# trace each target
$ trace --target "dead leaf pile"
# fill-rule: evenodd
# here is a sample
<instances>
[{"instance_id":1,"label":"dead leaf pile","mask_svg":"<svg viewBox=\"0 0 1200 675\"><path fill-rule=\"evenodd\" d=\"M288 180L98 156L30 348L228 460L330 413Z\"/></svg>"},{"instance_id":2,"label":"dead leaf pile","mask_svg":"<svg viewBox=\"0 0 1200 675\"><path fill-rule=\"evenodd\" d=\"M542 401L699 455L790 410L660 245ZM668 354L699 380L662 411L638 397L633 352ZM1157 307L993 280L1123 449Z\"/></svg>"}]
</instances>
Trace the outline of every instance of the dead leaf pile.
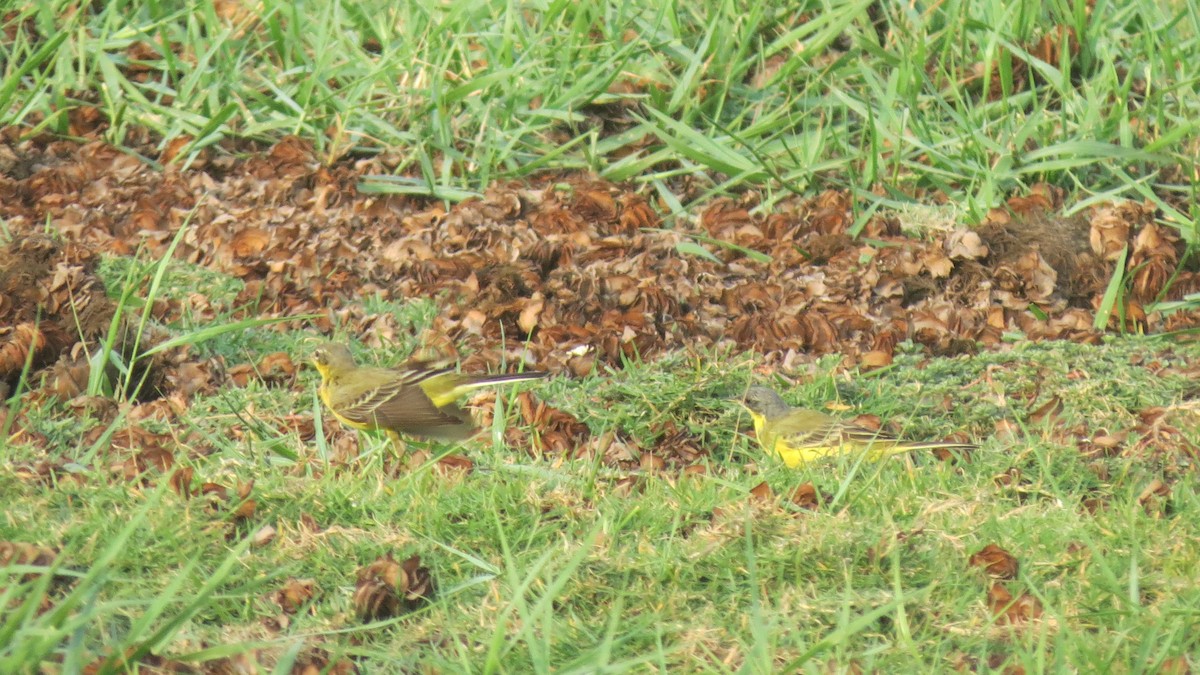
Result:
<instances>
[{"instance_id":1,"label":"dead leaf pile","mask_svg":"<svg viewBox=\"0 0 1200 675\"><path fill-rule=\"evenodd\" d=\"M81 146L16 140L9 134L6 148L28 168L25 177L0 177L0 214L17 234L18 263L6 267L3 312L14 315L9 365L57 337L46 327L42 339L26 325L39 302L47 308L102 295L85 277L95 248L161 255L190 214L176 256L243 279L247 286L236 301L262 316L322 312L319 328L347 327L387 336L396 319L364 312L360 299L372 294L387 299L434 297L441 303L432 331L454 351L519 354L542 367L583 373L599 362L618 368L627 357L647 358L668 349L731 343L771 355L840 353L881 366L899 340L911 338L939 352L963 350L974 340L994 346L1005 331L1022 330L1034 338L1094 339L1092 314L1115 259L1113 251L1129 247L1127 266L1133 271L1131 304L1153 298L1177 269L1181 242L1155 221L1149 205L1113 204L1097 207L1086 220L1058 218L1059 195L1044 186L997 209L976 232L958 231L926 242L905 237L891 219L876 217L867 223L863 240L848 237L855 207L846 193L830 192L782 203L774 213L758 213L752 201L715 200L698 213L697 226L658 231L655 204L621 187L576 174L534 184L501 184L450 209L415 197L358 193L360 179L387 169L373 159L321 167L308 144L293 137L247 159L203 155L189 170L158 172L99 142ZM263 378L285 384L293 374L289 361L256 364ZM63 236L62 244L32 235L47 222ZM1182 270L1172 288L1198 287L1194 271ZM202 288L185 309L202 317L206 307ZM1152 331L1168 326L1161 319L1131 312ZM709 238L743 248L702 244ZM15 294L13 285L40 291ZM1049 318L1028 312L1032 304Z\"/></svg>"},{"instance_id":2,"label":"dead leaf pile","mask_svg":"<svg viewBox=\"0 0 1200 675\"><path fill-rule=\"evenodd\" d=\"M123 386L126 394L137 393L138 400L149 400L166 395L180 384L179 370L185 362L180 349L150 357L133 358L135 353L144 353L166 338L155 322L179 317L178 308L165 300L152 304L148 322L142 323L140 311L114 316L116 307L94 271L99 259L92 246L73 240L58 241L37 231L18 232L0 250L0 387L9 388L26 372L35 374L25 381L38 383L37 373L48 365L43 392L65 400L87 392L94 358L112 331L115 338L111 348L114 358L131 366L132 374L122 378L111 358L103 373L108 388Z\"/></svg>"},{"instance_id":3,"label":"dead leaf pile","mask_svg":"<svg viewBox=\"0 0 1200 675\"><path fill-rule=\"evenodd\" d=\"M523 392L517 395L518 411L522 424L511 426L506 430L506 441L509 447L526 449L533 456L565 456L572 459L587 455L589 445L606 453L612 444L599 441L592 443L587 442L591 435L588 427L572 415L537 399L531 392ZM632 454L626 459L634 458Z\"/></svg>"},{"instance_id":4,"label":"dead leaf pile","mask_svg":"<svg viewBox=\"0 0 1200 675\"><path fill-rule=\"evenodd\" d=\"M708 456L709 451L702 439L695 434L671 420L667 420L658 428L652 451L655 456L663 458L667 464L675 466L693 467L695 463Z\"/></svg>"},{"instance_id":5,"label":"dead leaf pile","mask_svg":"<svg viewBox=\"0 0 1200 675\"><path fill-rule=\"evenodd\" d=\"M368 312L364 299L434 298L438 308L432 326L419 336L419 355L454 359L469 353L463 368L484 371L524 361L540 369L582 375L676 349L721 347L761 352L770 368L837 351L848 368L874 368L890 364L898 344L909 339L940 355L1000 346L1003 334L1020 330L1033 339L1099 340L1092 318L1116 262L1125 260L1130 286L1119 315L1146 332L1200 324L1198 313L1179 312L1166 318L1144 311L1170 281L1170 299L1200 287L1200 274L1180 267L1183 243L1157 220L1152 204L1102 204L1081 217L1061 218L1062 192L1041 185L993 210L984 223L919 239L904 235L896 218L874 216L855 239L856 205L847 193L835 191L783 201L771 212L761 212L752 197L715 199L667 230L658 228L660 207L642 194L583 175L556 176L529 183L493 185L485 194L450 207L419 197L359 192L360 180L388 171L378 158L321 166L308 143L292 136L245 158L208 151L187 169L156 170L102 143L20 140L13 130L3 130L0 146L23 169L0 176L0 213L13 235L0 259L0 327L0 380L12 385L28 365L44 387L32 395L76 399L87 391L97 342L112 323L113 306L94 273L99 250L160 256L174 244L177 258L239 278L246 285L233 304L258 317L319 313L317 321L279 327L349 331L375 347L405 338L393 312ZM704 454L699 440L666 428L650 448L619 435L595 436L573 416L522 394L519 416L532 433L510 428L508 442L535 455L601 455L609 465L650 470L691 465ZM170 402L167 419L186 408L191 395L258 380L278 387L296 386L296 356L276 351L240 365L197 360L180 348L150 359L144 399ZM150 437L118 460L129 478L171 469L173 443ZM204 287L178 301L155 304L155 320L218 318ZM316 431L304 420L281 420L279 425L310 439ZM142 349L160 338L142 335ZM334 436L334 449L352 445ZM40 234L48 223L58 238Z\"/></svg>"},{"instance_id":6,"label":"dead leaf pile","mask_svg":"<svg viewBox=\"0 0 1200 675\"><path fill-rule=\"evenodd\" d=\"M0 331L0 380L12 384L27 366L37 369L58 359L65 349L75 342L77 335L93 340L109 329L114 307L94 273L98 258L89 246L76 242L63 243L36 231L23 232L18 230L16 236L0 248L0 325L5 326Z\"/></svg>"},{"instance_id":7,"label":"dead leaf pile","mask_svg":"<svg viewBox=\"0 0 1200 675\"><path fill-rule=\"evenodd\" d=\"M1003 580L1015 580L1019 571L1019 562L1012 554L995 544L990 544L971 555L968 561L969 566L979 568L989 577L995 580L990 585L987 592L987 604L991 615L998 624L1008 626L1021 626L1041 619L1044 611L1040 601L1031 594L1025 592L1015 597Z\"/></svg>"}]
</instances>

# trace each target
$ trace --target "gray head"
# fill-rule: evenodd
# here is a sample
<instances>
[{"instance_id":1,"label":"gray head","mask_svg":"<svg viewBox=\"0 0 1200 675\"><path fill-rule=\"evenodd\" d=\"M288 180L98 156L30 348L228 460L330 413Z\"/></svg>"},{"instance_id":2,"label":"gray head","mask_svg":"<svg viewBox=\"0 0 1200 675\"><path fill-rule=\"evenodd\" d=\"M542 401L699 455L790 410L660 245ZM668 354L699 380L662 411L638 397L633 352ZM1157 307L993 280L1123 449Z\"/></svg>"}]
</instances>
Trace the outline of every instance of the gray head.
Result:
<instances>
[{"instance_id":1,"label":"gray head","mask_svg":"<svg viewBox=\"0 0 1200 675\"><path fill-rule=\"evenodd\" d=\"M791 408L774 390L764 386L753 386L748 389L742 402L750 411L768 418L776 417L786 413Z\"/></svg>"},{"instance_id":2,"label":"gray head","mask_svg":"<svg viewBox=\"0 0 1200 675\"><path fill-rule=\"evenodd\" d=\"M354 368L355 364L352 354L346 346L336 343L325 343L312 352L311 360L314 365L324 377L332 372L340 372Z\"/></svg>"}]
</instances>

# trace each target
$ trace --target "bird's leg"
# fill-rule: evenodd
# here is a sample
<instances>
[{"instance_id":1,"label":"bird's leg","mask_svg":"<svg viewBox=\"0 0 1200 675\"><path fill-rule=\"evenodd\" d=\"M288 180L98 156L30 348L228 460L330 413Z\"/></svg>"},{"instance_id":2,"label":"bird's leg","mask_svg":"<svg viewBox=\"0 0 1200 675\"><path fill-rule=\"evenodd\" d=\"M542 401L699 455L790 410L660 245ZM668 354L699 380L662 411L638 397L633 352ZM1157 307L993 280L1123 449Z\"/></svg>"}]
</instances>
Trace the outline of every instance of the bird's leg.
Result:
<instances>
[{"instance_id":1,"label":"bird's leg","mask_svg":"<svg viewBox=\"0 0 1200 675\"><path fill-rule=\"evenodd\" d=\"M405 444L397 432L389 429L386 432L394 447L398 456L402 456L405 454L406 448Z\"/></svg>"}]
</instances>

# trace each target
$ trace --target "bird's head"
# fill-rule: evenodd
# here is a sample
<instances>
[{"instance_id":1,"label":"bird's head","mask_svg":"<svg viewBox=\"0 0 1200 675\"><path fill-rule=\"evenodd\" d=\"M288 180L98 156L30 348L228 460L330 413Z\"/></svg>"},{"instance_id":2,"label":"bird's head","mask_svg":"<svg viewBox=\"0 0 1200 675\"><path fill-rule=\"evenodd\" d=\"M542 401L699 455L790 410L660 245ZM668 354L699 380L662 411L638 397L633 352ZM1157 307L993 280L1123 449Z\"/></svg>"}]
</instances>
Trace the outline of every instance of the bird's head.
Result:
<instances>
[{"instance_id":1,"label":"bird's head","mask_svg":"<svg viewBox=\"0 0 1200 675\"><path fill-rule=\"evenodd\" d=\"M773 390L764 386L751 386L740 403L753 413L768 418L776 417L787 412L791 407Z\"/></svg>"},{"instance_id":2,"label":"bird's head","mask_svg":"<svg viewBox=\"0 0 1200 675\"><path fill-rule=\"evenodd\" d=\"M313 365L324 378L328 378L355 367L354 359L348 348L343 345L332 343L326 343L314 350L310 358Z\"/></svg>"}]
</instances>

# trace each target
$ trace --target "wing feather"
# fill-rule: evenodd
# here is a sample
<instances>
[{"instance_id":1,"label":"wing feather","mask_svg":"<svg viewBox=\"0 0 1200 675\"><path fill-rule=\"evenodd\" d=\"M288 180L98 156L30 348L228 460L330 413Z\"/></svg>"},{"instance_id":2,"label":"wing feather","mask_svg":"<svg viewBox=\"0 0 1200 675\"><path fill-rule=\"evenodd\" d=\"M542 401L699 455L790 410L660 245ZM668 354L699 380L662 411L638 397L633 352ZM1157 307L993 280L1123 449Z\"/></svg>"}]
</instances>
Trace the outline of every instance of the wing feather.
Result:
<instances>
[{"instance_id":1,"label":"wing feather","mask_svg":"<svg viewBox=\"0 0 1200 675\"><path fill-rule=\"evenodd\" d=\"M451 368L434 370L385 370L370 377L360 377L360 381L372 383L350 392L335 404L337 413L351 422L374 428L448 439L459 439L470 435L474 428L469 415L454 403L437 407L420 386L426 380L453 372Z\"/></svg>"},{"instance_id":2,"label":"wing feather","mask_svg":"<svg viewBox=\"0 0 1200 675\"><path fill-rule=\"evenodd\" d=\"M460 440L472 435L476 429L470 415L457 405L455 399L478 387L540 378L548 373L538 372L477 376L468 376L457 373L453 367L435 368L409 367L397 369L356 368L349 377L333 386L325 386L325 391L337 398L325 401L343 419L352 425L450 440Z\"/></svg>"}]
</instances>

